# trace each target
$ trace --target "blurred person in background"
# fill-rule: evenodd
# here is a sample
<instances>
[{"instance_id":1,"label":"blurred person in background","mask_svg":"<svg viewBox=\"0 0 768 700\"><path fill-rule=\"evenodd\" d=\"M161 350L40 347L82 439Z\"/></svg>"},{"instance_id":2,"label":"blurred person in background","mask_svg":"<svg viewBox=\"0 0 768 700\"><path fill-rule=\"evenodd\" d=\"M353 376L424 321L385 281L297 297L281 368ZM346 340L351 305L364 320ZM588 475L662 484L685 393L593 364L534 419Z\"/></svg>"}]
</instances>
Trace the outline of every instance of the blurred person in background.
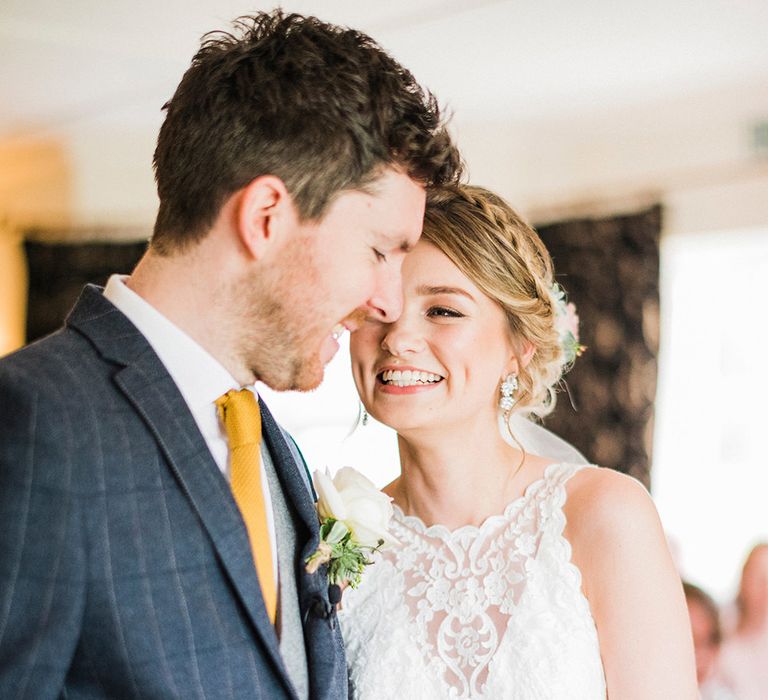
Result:
<instances>
[{"instance_id":1,"label":"blurred person in background","mask_svg":"<svg viewBox=\"0 0 768 700\"><path fill-rule=\"evenodd\" d=\"M768 541L755 546L749 554L743 567L737 602L738 615L735 629L726 638L722 647L719 664L721 677L734 691L739 700L766 700L768 696Z\"/></svg>"},{"instance_id":2,"label":"blurred person in background","mask_svg":"<svg viewBox=\"0 0 768 700\"><path fill-rule=\"evenodd\" d=\"M686 582L683 586L690 619L695 651L697 680L702 700L735 700L733 693L717 678L717 664L722 641L722 631L718 606L712 598L701 588Z\"/></svg>"}]
</instances>

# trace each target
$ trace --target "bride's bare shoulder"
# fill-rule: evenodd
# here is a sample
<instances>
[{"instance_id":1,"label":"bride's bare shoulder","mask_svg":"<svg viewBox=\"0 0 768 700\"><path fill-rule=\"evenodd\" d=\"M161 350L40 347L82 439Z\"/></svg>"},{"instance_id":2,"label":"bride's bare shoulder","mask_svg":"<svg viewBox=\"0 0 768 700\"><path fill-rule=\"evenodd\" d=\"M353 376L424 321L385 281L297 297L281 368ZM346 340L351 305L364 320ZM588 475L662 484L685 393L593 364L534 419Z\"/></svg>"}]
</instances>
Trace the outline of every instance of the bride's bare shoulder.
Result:
<instances>
[{"instance_id":1,"label":"bride's bare shoulder","mask_svg":"<svg viewBox=\"0 0 768 700\"><path fill-rule=\"evenodd\" d=\"M647 490L637 479L612 469L598 467L582 469L570 479L567 485L567 498L563 509L566 515L567 527L571 537L588 540L625 538L638 530L659 529L658 515L654 504Z\"/></svg>"},{"instance_id":2,"label":"bride's bare shoulder","mask_svg":"<svg viewBox=\"0 0 768 700\"><path fill-rule=\"evenodd\" d=\"M610 600L614 590L630 591L633 585L630 581L670 581L676 576L660 519L655 506L646 488L634 478L610 469L582 469L567 483L568 495L563 509L566 521L564 535L571 545L573 562L581 572L583 591L593 605Z\"/></svg>"}]
</instances>

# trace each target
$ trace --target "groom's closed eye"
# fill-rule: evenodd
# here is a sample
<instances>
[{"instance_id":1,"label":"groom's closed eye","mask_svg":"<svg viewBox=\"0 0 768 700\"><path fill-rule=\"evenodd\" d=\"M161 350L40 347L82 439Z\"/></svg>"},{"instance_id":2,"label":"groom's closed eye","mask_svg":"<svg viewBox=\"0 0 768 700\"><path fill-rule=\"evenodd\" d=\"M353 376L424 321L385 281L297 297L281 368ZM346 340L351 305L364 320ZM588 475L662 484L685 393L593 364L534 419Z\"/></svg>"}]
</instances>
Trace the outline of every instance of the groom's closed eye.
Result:
<instances>
[{"instance_id":1,"label":"groom's closed eye","mask_svg":"<svg viewBox=\"0 0 768 700\"><path fill-rule=\"evenodd\" d=\"M413 249L413 244L404 236L394 235L387 235L382 233L374 236L370 243L376 258L379 262L390 263L396 262L401 264L406 255Z\"/></svg>"}]
</instances>

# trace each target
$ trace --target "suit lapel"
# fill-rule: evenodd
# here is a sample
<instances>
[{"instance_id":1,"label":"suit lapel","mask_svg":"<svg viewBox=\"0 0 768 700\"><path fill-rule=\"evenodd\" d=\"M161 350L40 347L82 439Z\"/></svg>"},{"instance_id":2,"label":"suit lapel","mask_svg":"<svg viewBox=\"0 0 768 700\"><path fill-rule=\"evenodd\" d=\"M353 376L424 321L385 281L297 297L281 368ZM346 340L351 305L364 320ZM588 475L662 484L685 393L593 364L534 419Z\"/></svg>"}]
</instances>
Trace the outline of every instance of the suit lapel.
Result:
<instances>
[{"instance_id":1,"label":"suit lapel","mask_svg":"<svg viewBox=\"0 0 768 700\"><path fill-rule=\"evenodd\" d=\"M200 518L241 601L271 660L280 671L290 695L294 693L281 657L274 628L268 618L253 564L248 555L251 551L246 530L227 483L217 466L178 388L146 340L126 317L104 298L98 290L87 288L68 320L69 324L88 337L104 356L125 366L114 375L117 385L144 420L166 458L171 470Z\"/></svg>"},{"instance_id":2,"label":"suit lapel","mask_svg":"<svg viewBox=\"0 0 768 700\"><path fill-rule=\"evenodd\" d=\"M265 403L259 398L262 421L262 430L263 438L268 449L287 499L293 507L310 534L318 532L318 519L311 492L303 473L304 465L298 462L291 451L279 426L275 421Z\"/></svg>"}]
</instances>

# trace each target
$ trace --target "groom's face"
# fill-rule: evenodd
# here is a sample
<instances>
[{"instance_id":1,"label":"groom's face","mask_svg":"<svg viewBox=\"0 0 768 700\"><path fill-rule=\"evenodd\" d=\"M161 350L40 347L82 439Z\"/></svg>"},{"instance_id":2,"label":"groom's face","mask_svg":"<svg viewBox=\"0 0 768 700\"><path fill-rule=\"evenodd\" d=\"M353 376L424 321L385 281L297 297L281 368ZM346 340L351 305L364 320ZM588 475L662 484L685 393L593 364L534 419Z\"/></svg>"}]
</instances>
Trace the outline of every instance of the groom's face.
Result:
<instances>
[{"instance_id":1,"label":"groom's face","mask_svg":"<svg viewBox=\"0 0 768 700\"><path fill-rule=\"evenodd\" d=\"M251 363L257 377L271 387L280 390L311 390L320 384L325 366L339 349L338 334L358 328L368 317L387 322L396 321L402 310L401 268L407 251L415 245L421 233L425 201L425 189L402 172L389 168L365 191L348 191L337 195L320 222L297 222L291 244L284 249L278 277L273 278L270 291L267 336L270 342L261 344ZM266 309L263 297L259 306Z\"/></svg>"}]
</instances>

